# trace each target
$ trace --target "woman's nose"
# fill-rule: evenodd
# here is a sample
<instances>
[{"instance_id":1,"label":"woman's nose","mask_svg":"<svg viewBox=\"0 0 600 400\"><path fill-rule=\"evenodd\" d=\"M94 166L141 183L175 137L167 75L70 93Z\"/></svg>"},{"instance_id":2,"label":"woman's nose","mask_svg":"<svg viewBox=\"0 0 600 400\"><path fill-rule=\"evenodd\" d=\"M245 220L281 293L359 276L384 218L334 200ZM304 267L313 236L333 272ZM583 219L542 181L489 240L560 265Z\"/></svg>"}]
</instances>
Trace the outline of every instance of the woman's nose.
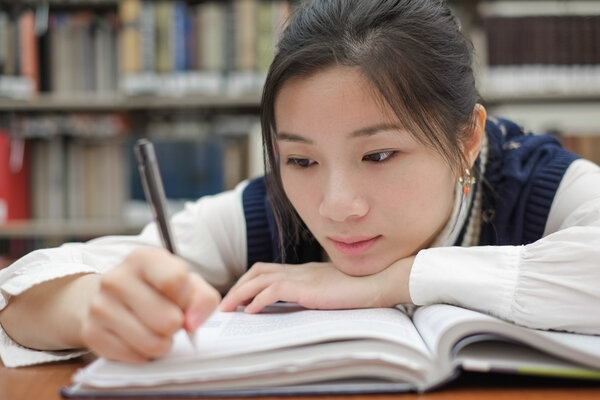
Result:
<instances>
[{"instance_id":1,"label":"woman's nose","mask_svg":"<svg viewBox=\"0 0 600 400\"><path fill-rule=\"evenodd\" d=\"M368 213L369 207L368 203L362 192L360 183L356 183L351 180L338 177L329 180L329 183L325 189L323 195L319 208L320 215L324 217L338 222L342 222L348 219L359 218L364 216Z\"/></svg>"}]
</instances>

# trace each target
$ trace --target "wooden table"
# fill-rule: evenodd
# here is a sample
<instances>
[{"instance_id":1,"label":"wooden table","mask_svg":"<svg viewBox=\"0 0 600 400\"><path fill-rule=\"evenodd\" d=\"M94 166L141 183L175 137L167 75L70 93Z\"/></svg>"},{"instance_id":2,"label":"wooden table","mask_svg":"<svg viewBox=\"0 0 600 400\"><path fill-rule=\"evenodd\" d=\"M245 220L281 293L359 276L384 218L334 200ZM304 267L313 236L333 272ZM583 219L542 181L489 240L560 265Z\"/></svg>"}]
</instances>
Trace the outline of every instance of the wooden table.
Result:
<instances>
[{"instance_id":1,"label":"wooden table","mask_svg":"<svg viewBox=\"0 0 600 400\"><path fill-rule=\"evenodd\" d=\"M600 381L578 381L557 379L485 374L463 374L459 379L436 391L423 394L371 395L339 396L330 396L322 397L312 396L290 397L269 397L268 400L312 400L317 398L363 400L368 399L385 400L400 399L439 400L459 399L463 400L482 399L489 400L512 399L539 399L543 400L566 399L600 399ZM6 368L0 363L0 400L55 400L62 399L59 392L60 388L69 384L71 376L76 369L83 366L90 361L91 357L71 361L16 369Z\"/></svg>"}]
</instances>

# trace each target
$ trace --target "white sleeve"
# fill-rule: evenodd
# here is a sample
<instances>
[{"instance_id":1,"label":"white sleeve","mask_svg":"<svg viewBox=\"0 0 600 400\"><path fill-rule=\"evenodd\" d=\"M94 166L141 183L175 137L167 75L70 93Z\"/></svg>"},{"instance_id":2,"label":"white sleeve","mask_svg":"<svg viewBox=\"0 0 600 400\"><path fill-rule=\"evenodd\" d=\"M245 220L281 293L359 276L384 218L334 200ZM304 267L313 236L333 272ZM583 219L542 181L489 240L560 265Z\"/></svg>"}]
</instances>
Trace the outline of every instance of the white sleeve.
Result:
<instances>
[{"instance_id":1,"label":"white sleeve","mask_svg":"<svg viewBox=\"0 0 600 400\"><path fill-rule=\"evenodd\" d=\"M206 196L192 203L188 203L182 211L174 215L171 220L174 239L179 255L188 261L189 265L220 291L226 291L246 270L246 227L241 196L248 182L242 182L234 190L211 196ZM0 310L6 306L11 296L16 296L36 285L50 280L81 273L103 273L117 265L135 248L143 246L161 246L156 224L152 223L147 225L139 235L125 236L107 236L84 243L68 243L56 248L38 250L28 254L8 267L0 270ZM75 356L79 352L43 352L23 348L10 339L0 326L0 356L6 366L18 366L63 359Z\"/></svg>"},{"instance_id":2,"label":"white sleeve","mask_svg":"<svg viewBox=\"0 0 600 400\"><path fill-rule=\"evenodd\" d=\"M497 246L432 248L420 251L416 258L411 272L409 284L411 298L415 304L448 303L485 312L518 324L534 328L560 330L591 334L600 334L600 222L600 167L586 160L576 160L567 170L559 186L550 211L543 238L526 246Z\"/></svg>"}]
</instances>

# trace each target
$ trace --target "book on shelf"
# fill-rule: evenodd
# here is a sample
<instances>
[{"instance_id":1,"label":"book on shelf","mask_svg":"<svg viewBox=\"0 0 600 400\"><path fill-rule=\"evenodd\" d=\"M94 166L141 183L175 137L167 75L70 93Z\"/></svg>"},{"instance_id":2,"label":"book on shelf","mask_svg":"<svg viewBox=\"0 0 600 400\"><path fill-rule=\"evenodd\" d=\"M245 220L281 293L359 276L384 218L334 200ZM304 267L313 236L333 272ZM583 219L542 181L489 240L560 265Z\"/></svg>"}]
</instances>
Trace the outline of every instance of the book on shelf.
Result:
<instances>
[{"instance_id":1,"label":"book on shelf","mask_svg":"<svg viewBox=\"0 0 600 400\"><path fill-rule=\"evenodd\" d=\"M123 153L124 147L120 138L91 139L55 135L30 141L33 149L32 172L32 184L31 188L33 203L32 217L39 220L95 220L106 219L117 220L121 218L124 205L128 197L126 181L129 174Z\"/></svg>"},{"instance_id":2,"label":"book on shelf","mask_svg":"<svg viewBox=\"0 0 600 400\"><path fill-rule=\"evenodd\" d=\"M195 200L202 196L221 192L224 188L224 159L224 142L216 138L209 138L201 140L191 139L171 139L152 139L158 160L161 166L161 173L166 196L169 199L178 199ZM136 162L133 156L133 140L130 144L130 168L133 172L130 177L131 198L135 200L145 200L144 194L139 177L136 173L137 169Z\"/></svg>"},{"instance_id":3,"label":"book on shelf","mask_svg":"<svg viewBox=\"0 0 600 400\"><path fill-rule=\"evenodd\" d=\"M114 12L107 12L96 14L86 11L69 12L65 11L51 11L49 15L49 27L43 38L43 47L42 72L48 76L46 91L61 96L84 92L103 93L114 92L117 88L118 75L117 58L118 49L117 38L117 18Z\"/></svg>"},{"instance_id":4,"label":"book on shelf","mask_svg":"<svg viewBox=\"0 0 600 400\"><path fill-rule=\"evenodd\" d=\"M15 7L0 10L0 95L29 99L39 90L61 95L79 92L113 92L118 90L131 95L150 93L174 95L223 93L260 92L268 65L273 58L275 44L290 12L290 0L239 0L191 2L180 0L123 0L92 8L81 7L64 8L50 2L47 29L36 33L36 17L32 6Z\"/></svg>"},{"instance_id":5,"label":"book on shelf","mask_svg":"<svg viewBox=\"0 0 600 400\"><path fill-rule=\"evenodd\" d=\"M128 197L127 188L128 167L125 156L122 136L129 131L129 122L125 115L115 113L99 114L36 115L14 117L13 122L27 139L32 155L29 160L31 185L30 189L32 202L31 218L42 220L111 219L116 220L121 218L123 205Z\"/></svg>"},{"instance_id":6,"label":"book on shelf","mask_svg":"<svg viewBox=\"0 0 600 400\"><path fill-rule=\"evenodd\" d=\"M222 4L213 1L198 4L196 11L198 46L198 68L202 70L215 72L220 71L225 69L225 50L227 45L225 40L226 18L226 9Z\"/></svg>"},{"instance_id":7,"label":"book on shelf","mask_svg":"<svg viewBox=\"0 0 600 400\"><path fill-rule=\"evenodd\" d=\"M39 17L31 6L24 5L0 11L0 95L26 99L30 98L38 92L52 92L59 94L78 92L97 92L114 91L117 87L117 18L114 10L104 9L98 12L81 9L72 11L62 10L52 10L47 16L47 30L37 29ZM123 35L128 35L126 29Z\"/></svg>"},{"instance_id":8,"label":"book on shelf","mask_svg":"<svg viewBox=\"0 0 600 400\"><path fill-rule=\"evenodd\" d=\"M40 79L38 55L38 46L35 29L35 16L33 10L24 10L19 17L19 39L21 63L20 67L21 71L21 76L29 78L33 83L33 91L36 92L39 90L39 83Z\"/></svg>"},{"instance_id":9,"label":"book on shelf","mask_svg":"<svg viewBox=\"0 0 600 400\"><path fill-rule=\"evenodd\" d=\"M75 373L72 385L61 392L67 397L90 396L161 396L219 396L360 393L424 391L439 387L459 376L461 371L494 372L600 379L600 336L536 330L518 326L485 314L449 305L439 304L419 308L412 314L400 308L361 309L355 310L306 310L292 304L279 303L266 308L261 314L249 315L240 310L229 313L215 312L193 336L195 348L183 331L176 334L171 352L163 357L141 365L131 365L100 358Z\"/></svg>"},{"instance_id":10,"label":"book on shelf","mask_svg":"<svg viewBox=\"0 0 600 400\"><path fill-rule=\"evenodd\" d=\"M600 43L596 38L600 37L600 6L598 2L580 1L559 2L555 1L505 1L488 1L479 3L479 9L486 38L484 48L486 67L480 75L481 89L485 96L528 96L560 95L575 97L579 95L598 95L600 91Z\"/></svg>"},{"instance_id":11,"label":"book on shelf","mask_svg":"<svg viewBox=\"0 0 600 400\"><path fill-rule=\"evenodd\" d=\"M124 74L141 72L142 68L142 55L145 46L142 46L141 39L141 25L142 5L141 1L133 0L125 0L119 3L119 17L121 25L119 36L121 72Z\"/></svg>"},{"instance_id":12,"label":"book on shelf","mask_svg":"<svg viewBox=\"0 0 600 400\"><path fill-rule=\"evenodd\" d=\"M24 220L29 218L31 213L29 201L30 197L30 189L29 166L30 152L29 145L24 139L12 137L8 131L0 129L0 225L13 220Z\"/></svg>"},{"instance_id":13,"label":"book on shelf","mask_svg":"<svg viewBox=\"0 0 600 400\"><path fill-rule=\"evenodd\" d=\"M120 87L127 94L150 93L163 93L171 94L228 92L237 93L260 91L266 70L272 58L276 40L290 12L289 0L259 0L207 1L196 4L183 1L163 1L127 0L119 3L119 14L124 25L119 34L122 53ZM177 75L177 79L169 79L169 75Z\"/></svg>"},{"instance_id":14,"label":"book on shelf","mask_svg":"<svg viewBox=\"0 0 600 400\"><path fill-rule=\"evenodd\" d=\"M11 12L0 8L0 96L4 96L22 99L29 98L35 94L39 88L40 78L38 46L35 30L35 17L33 11L29 9L18 10Z\"/></svg>"}]
</instances>

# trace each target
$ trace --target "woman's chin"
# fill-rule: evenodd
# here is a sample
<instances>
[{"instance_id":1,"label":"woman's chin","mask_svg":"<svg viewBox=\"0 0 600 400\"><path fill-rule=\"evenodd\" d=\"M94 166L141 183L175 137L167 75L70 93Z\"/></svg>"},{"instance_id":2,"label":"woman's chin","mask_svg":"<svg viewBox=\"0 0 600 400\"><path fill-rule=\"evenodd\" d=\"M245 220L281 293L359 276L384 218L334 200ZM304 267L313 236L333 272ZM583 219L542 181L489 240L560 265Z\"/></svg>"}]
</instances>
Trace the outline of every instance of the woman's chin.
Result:
<instances>
[{"instance_id":1,"label":"woman's chin","mask_svg":"<svg viewBox=\"0 0 600 400\"><path fill-rule=\"evenodd\" d=\"M332 261L336 268L340 271L348 275L358 277L372 275L382 271L387 268L390 264L382 263L381 260L375 261L369 261L367 257L361 257L361 259L348 259L348 257L336 257L332 259Z\"/></svg>"}]
</instances>

